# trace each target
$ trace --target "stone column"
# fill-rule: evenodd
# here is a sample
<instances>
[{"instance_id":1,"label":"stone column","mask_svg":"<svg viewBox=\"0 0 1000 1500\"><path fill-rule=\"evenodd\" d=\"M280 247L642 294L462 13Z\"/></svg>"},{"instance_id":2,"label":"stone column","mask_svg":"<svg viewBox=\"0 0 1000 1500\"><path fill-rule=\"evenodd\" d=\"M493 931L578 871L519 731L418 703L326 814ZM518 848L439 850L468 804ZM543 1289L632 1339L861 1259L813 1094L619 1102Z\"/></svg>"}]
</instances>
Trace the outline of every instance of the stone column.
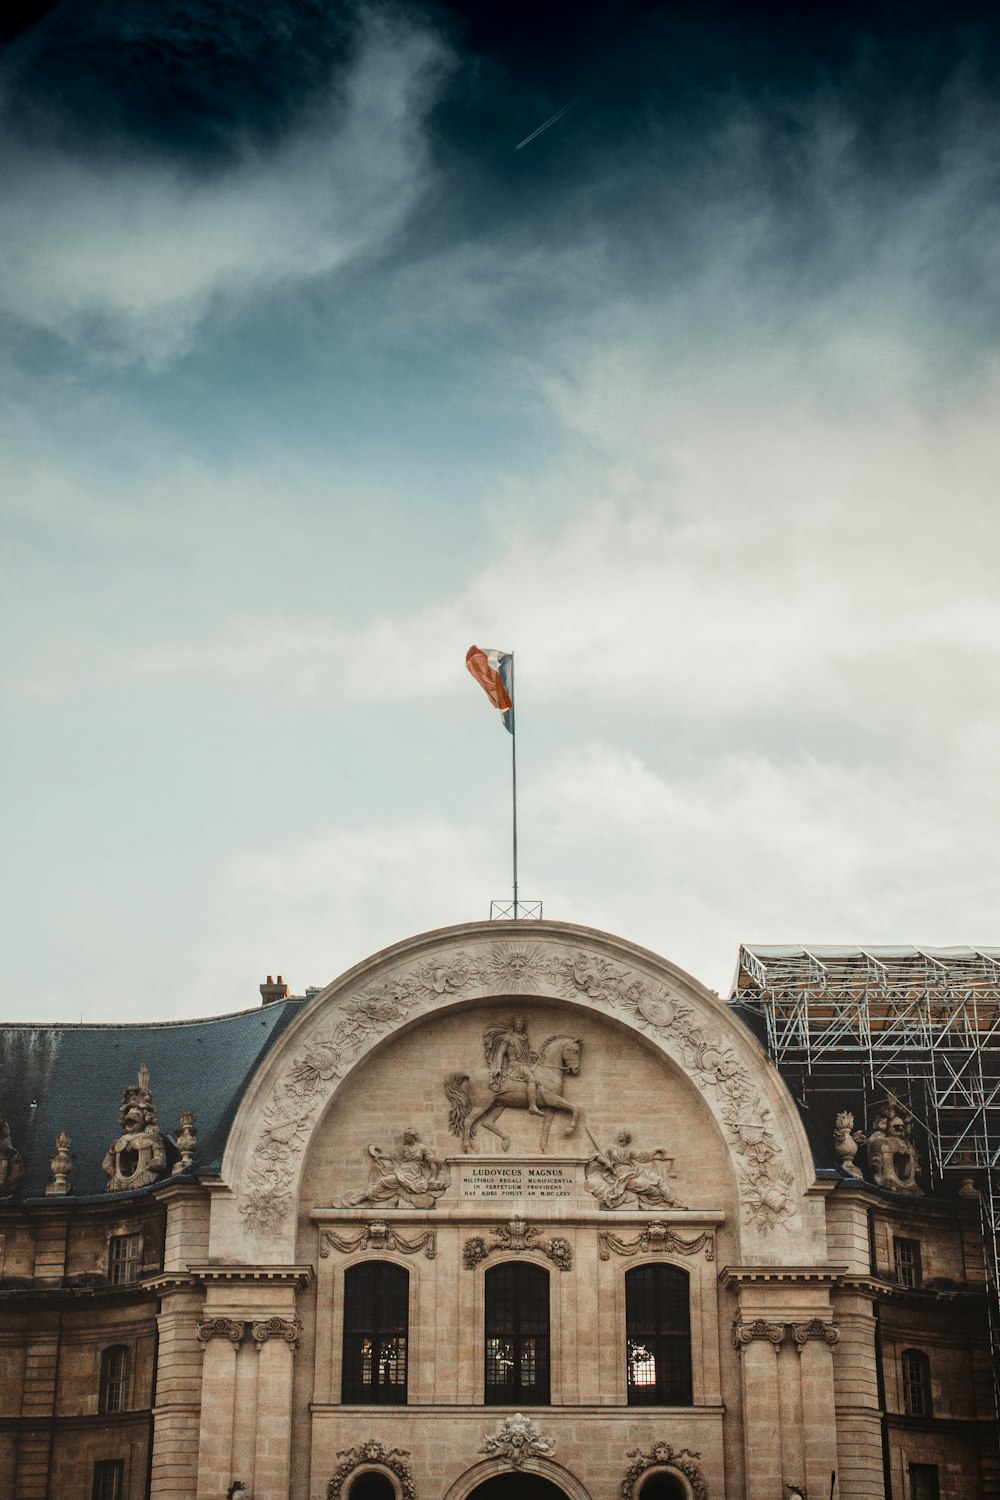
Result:
<instances>
[{"instance_id":1,"label":"stone column","mask_svg":"<svg viewBox=\"0 0 1000 1500\"><path fill-rule=\"evenodd\" d=\"M230 1473L235 1409L237 1351L246 1331L246 1322L218 1316L198 1324L198 1336L204 1347L201 1396L201 1421L198 1459L197 1500L218 1500L218 1496L225 1496L231 1481Z\"/></svg>"},{"instance_id":2,"label":"stone column","mask_svg":"<svg viewBox=\"0 0 1000 1500\"><path fill-rule=\"evenodd\" d=\"M198 1338L197 1321L202 1301L200 1293L187 1287L163 1291L158 1316L158 1351L156 1389L154 1395L154 1423L150 1494L153 1500L188 1500L196 1493L199 1438L199 1419L203 1374L203 1347Z\"/></svg>"},{"instance_id":3,"label":"stone column","mask_svg":"<svg viewBox=\"0 0 1000 1500\"><path fill-rule=\"evenodd\" d=\"M276 1317L252 1324L252 1336L259 1352L257 1387L257 1424L253 1489L254 1500L287 1500L290 1474L293 1376L293 1357L298 1345L301 1326L297 1319Z\"/></svg>"},{"instance_id":4,"label":"stone column","mask_svg":"<svg viewBox=\"0 0 1000 1500\"><path fill-rule=\"evenodd\" d=\"M875 1321L870 1290L839 1290L835 1300L836 1325L841 1337L834 1353L834 1372L838 1434L838 1496L845 1500L885 1500L882 1463L881 1426L875 1341Z\"/></svg>"},{"instance_id":5,"label":"stone column","mask_svg":"<svg viewBox=\"0 0 1000 1500\"><path fill-rule=\"evenodd\" d=\"M836 1414L833 1377L833 1347L840 1337L834 1325L817 1319L793 1327L793 1338L800 1355L803 1437L806 1487L811 1493L823 1494L829 1491L831 1474L838 1467Z\"/></svg>"},{"instance_id":6,"label":"stone column","mask_svg":"<svg viewBox=\"0 0 1000 1500\"><path fill-rule=\"evenodd\" d=\"M783 1493L779 1425L778 1351L784 1339L784 1326L761 1319L738 1324L733 1333L734 1344L742 1354L742 1367L746 1500L772 1500Z\"/></svg>"}]
</instances>

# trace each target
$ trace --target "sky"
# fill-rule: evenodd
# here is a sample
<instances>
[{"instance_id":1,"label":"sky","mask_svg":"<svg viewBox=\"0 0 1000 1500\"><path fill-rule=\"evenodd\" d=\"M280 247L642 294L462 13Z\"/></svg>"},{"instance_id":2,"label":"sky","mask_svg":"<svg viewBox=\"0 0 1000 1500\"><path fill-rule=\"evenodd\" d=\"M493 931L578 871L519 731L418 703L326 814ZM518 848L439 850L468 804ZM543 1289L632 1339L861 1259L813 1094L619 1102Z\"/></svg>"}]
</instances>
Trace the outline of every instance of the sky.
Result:
<instances>
[{"instance_id":1,"label":"sky","mask_svg":"<svg viewBox=\"0 0 1000 1500\"><path fill-rule=\"evenodd\" d=\"M4 1019L167 1020L251 1007L264 975L281 973L298 993L413 932L484 917L510 890L510 740L463 664L470 643L516 652L520 889L552 918L592 925L653 948L725 995L741 942L996 944L998 903L1000 328L1000 22L961 5L624 4L502 1L338 5L317 0L27 0L10 11L0 62L0 502Z\"/></svg>"}]
</instances>

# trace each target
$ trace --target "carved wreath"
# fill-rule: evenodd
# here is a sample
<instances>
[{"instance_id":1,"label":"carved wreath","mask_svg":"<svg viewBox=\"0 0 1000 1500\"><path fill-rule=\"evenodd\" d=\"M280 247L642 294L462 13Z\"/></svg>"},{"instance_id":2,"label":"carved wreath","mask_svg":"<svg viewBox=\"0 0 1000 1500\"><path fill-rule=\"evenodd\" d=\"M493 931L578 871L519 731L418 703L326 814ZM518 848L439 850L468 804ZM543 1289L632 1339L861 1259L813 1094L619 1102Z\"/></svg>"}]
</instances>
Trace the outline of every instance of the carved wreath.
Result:
<instances>
[{"instance_id":1,"label":"carved wreath","mask_svg":"<svg viewBox=\"0 0 1000 1500\"><path fill-rule=\"evenodd\" d=\"M264 1126L253 1148L240 1210L251 1233L277 1233L292 1210L293 1168L305 1145L315 1115L334 1083L372 1041L421 1005L433 1004L439 997L474 989L491 993L539 992L544 986L570 999L585 999L629 1017L639 1029L675 1043L691 1076L702 1090L713 1092L739 1162L740 1195L745 1221L764 1233L785 1226L794 1213L793 1176L781 1163L782 1148L774 1133L769 1110L747 1067L720 1037L694 1019L692 1009L663 984L614 961L583 950L551 949L538 942L493 942L474 951L455 952L444 962L428 960L398 970L339 1004L336 1021L317 1030L282 1073L264 1109Z\"/></svg>"},{"instance_id":2,"label":"carved wreath","mask_svg":"<svg viewBox=\"0 0 1000 1500\"><path fill-rule=\"evenodd\" d=\"M371 1439L351 1449L338 1450L337 1457L341 1460L327 1486L327 1500L339 1500L345 1482L352 1473L367 1465L376 1465L391 1472L399 1481L403 1500L417 1500L416 1490L409 1462L410 1451L397 1449L386 1450L381 1442Z\"/></svg>"},{"instance_id":3,"label":"carved wreath","mask_svg":"<svg viewBox=\"0 0 1000 1500\"><path fill-rule=\"evenodd\" d=\"M493 1238L489 1242L481 1236L474 1236L464 1242L463 1249L463 1263L466 1269L473 1269L495 1253L525 1250L535 1250L543 1254L562 1272L571 1271L573 1262L573 1248L569 1241L561 1236L541 1237L539 1229L516 1220L507 1225L496 1225L491 1231Z\"/></svg>"},{"instance_id":4,"label":"carved wreath","mask_svg":"<svg viewBox=\"0 0 1000 1500\"><path fill-rule=\"evenodd\" d=\"M637 1449L629 1450L627 1456L634 1460L624 1475L619 1491L621 1500L633 1500L637 1482L645 1472L662 1466L669 1466L683 1474L689 1480L696 1500L708 1500L708 1491L698 1462L700 1454L686 1449L676 1450L668 1442L656 1442L647 1454Z\"/></svg>"}]
</instances>

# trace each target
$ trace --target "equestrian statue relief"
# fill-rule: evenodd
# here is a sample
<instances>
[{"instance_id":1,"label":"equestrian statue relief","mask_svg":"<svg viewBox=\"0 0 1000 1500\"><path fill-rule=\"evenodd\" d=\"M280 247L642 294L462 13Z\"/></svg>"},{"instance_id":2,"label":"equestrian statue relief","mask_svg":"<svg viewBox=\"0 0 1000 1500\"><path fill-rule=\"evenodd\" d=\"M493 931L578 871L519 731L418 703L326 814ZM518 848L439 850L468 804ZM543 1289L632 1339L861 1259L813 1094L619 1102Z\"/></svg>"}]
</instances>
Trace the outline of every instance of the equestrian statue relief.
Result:
<instances>
[{"instance_id":1,"label":"equestrian statue relief","mask_svg":"<svg viewBox=\"0 0 1000 1500\"><path fill-rule=\"evenodd\" d=\"M559 1110L571 1116L563 1136L571 1136L576 1130L579 1111L563 1094L565 1076L577 1076L580 1062L580 1040L565 1034L548 1038L537 1051L532 1047L523 1015L517 1014L504 1025L486 1027L482 1035L486 1067L469 1073L453 1073L444 1081L451 1107L449 1123L452 1133L461 1140L464 1152L475 1149L473 1142L480 1124L500 1139L503 1150L509 1150L510 1139L496 1124L507 1108L523 1110L542 1119L540 1150L545 1151L553 1118Z\"/></svg>"}]
</instances>

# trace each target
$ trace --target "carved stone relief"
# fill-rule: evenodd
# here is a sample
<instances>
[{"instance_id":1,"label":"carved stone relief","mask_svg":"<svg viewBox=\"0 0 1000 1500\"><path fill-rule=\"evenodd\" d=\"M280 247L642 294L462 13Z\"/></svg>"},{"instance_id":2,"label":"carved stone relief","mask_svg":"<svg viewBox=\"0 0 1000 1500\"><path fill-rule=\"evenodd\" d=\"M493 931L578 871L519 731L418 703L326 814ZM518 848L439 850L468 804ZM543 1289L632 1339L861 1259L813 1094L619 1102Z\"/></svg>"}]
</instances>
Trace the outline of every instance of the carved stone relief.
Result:
<instances>
[{"instance_id":1,"label":"carved stone relief","mask_svg":"<svg viewBox=\"0 0 1000 1500\"><path fill-rule=\"evenodd\" d=\"M569 1137L576 1132L579 1109L564 1095L565 1077L578 1075L580 1066L580 1039L563 1034L547 1038L536 1052L532 1046L523 1015L513 1015L505 1025L484 1029L483 1040L486 1067L466 1073L452 1073L445 1081L445 1090L450 1103L449 1125L452 1133L461 1140L463 1152L475 1149L475 1139L479 1126L498 1136L505 1151L511 1141L496 1123L506 1109L524 1109L542 1119L539 1148L546 1150L551 1125L557 1111L570 1115L562 1136Z\"/></svg>"},{"instance_id":2,"label":"carved stone relief","mask_svg":"<svg viewBox=\"0 0 1000 1500\"><path fill-rule=\"evenodd\" d=\"M130 1191L150 1185L164 1174L166 1167L166 1148L163 1136L157 1125L157 1112L149 1086L149 1069L143 1064L139 1069L137 1084L126 1086L118 1116L121 1134L109 1147L103 1161L103 1169L108 1177L106 1192Z\"/></svg>"},{"instance_id":3,"label":"carved stone relief","mask_svg":"<svg viewBox=\"0 0 1000 1500\"><path fill-rule=\"evenodd\" d=\"M766 1340L777 1348L784 1342L785 1330L783 1325L768 1322L762 1318L750 1322L737 1324L733 1330L733 1343L738 1352L742 1352L746 1345L755 1340Z\"/></svg>"},{"instance_id":4,"label":"carved stone relief","mask_svg":"<svg viewBox=\"0 0 1000 1500\"><path fill-rule=\"evenodd\" d=\"M328 1258L331 1247L344 1255L369 1250L388 1250L406 1254L414 1254L423 1248L426 1259L434 1259L436 1254L436 1232L430 1229L421 1234L408 1237L402 1235L384 1221L373 1221L351 1235L341 1234L330 1229L321 1233L319 1254L321 1258Z\"/></svg>"},{"instance_id":5,"label":"carved stone relief","mask_svg":"<svg viewBox=\"0 0 1000 1500\"><path fill-rule=\"evenodd\" d=\"M433 1158L415 1130L405 1130L400 1138L395 1154L384 1153L378 1146L370 1145L367 1150L371 1160L367 1183L359 1193L343 1195L341 1207L369 1205L385 1208L409 1207L425 1209L434 1207L438 1199L450 1184L450 1169L447 1164Z\"/></svg>"},{"instance_id":6,"label":"carved stone relief","mask_svg":"<svg viewBox=\"0 0 1000 1500\"><path fill-rule=\"evenodd\" d=\"M586 1185L603 1210L638 1207L644 1209L679 1206L668 1181L677 1175L673 1170L673 1159L661 1148L646 1153L637 1149L629 1130L620 1130L614 1144L590 1158L585 1171Z\"/></svg>"},{"instance_id":7,"label":"carved stone relief","mask_svg":"<svg viewBox=\"0 0 1000 1500\"><path fill-rule=\"evenodd\" d=\"M340 1500L347 1480L358 1470L373 1467L389 1470L398 1480L403 1500L417 1500L417 1494L409 1461L411 1450L386 1449L381 1442L371 1439L350 1449L338 1450L337 1457L341 1460L327 1486L327 1500Z\"/></svg>"},{"instance_id":8,"label":"carved stone relief","mask_svg":"<svg viewBox=\"0 0 1000 1500\"><path fill-rule=\"evenodd\" d=\"M889 1094L873 1119L873 1128L866 1142L868 1165L874 1181L879 1186L910 1195L922 1195L922 1190L916 1180L920 1170L920 1158L913 1142L912 1120L893 1095Z\"/></svg>"},{"instance_id":9,"label":"carved stone relief","mask_svg":"<svg viewBox=\"0 0 1000 1500\"><path fill-rule=\"evenodd\" d=\"M698 1087L716 1102L734 1151L745 1163L738 1176L744 1219L765 1234L784 1226L794 1213L793 1176L782 1164L782 1147L775 1135L768 1107L748 1068L710 1026L696 1020L693 1010L663 983L611 959L560 944L493 942L438 958L402 965L380 983L369 985L338 1003L335 1018L322 1020L281 1073L264 1108L264 1126L250 1152L250 1163L242 1188L240 1210L251 1233L277 1233L291 1212L294 1174L312 1122L338 1079L374 1040L419 1009L433 1007L444 994L483 998L496 994L549 992L555 997L587 1002L624 1017L676 1055ZM487 1066L488 1107L496 1101L489 1087ZM463 1130L469 1110L466 1106L458 1127Z\"/></svg>"},{"instance_id":10,"label":"carved stone relief","mask_svg":"<svg viewBox=\"0 0 1000 1500\"><path fill-rule=\"evenodd\" d=\"M481 1236L474 1236L464 1242L463 1249L463 1263L466 1269L473 1269L495 1253L528 1250L536 1250L543 1254L563 1272L571 1270L573 1262L573 1251L570 1242L564 1237L544 1237L540 1230L522 1220L516 1219L491 1228L492 1239L488 1241Z\"/></svg>"},{"instance_id":11,"label":"carved stone relief","mask_svg":"<svg viewBox=\"0 0 1000 1500\"><path fill-rule=\"evenodd\" d=\"M642 1253L676 1253L693 1256L703 1249L707 1262L715 1261L715 1237L713 1231L707 1231L691 1239L685 1239L661 1223L651 1223L643 1228L641 1232L635 1239L625 1240L609 1232L599 1232L599 1259L609 1261L611 1252L627 1258Z\"/></svg>"},{"instance_id":12,"label":"carved stone relief","mask_svg":"<svg viewBox=\"0 0 1000 1500\"><path fill-rule=\"evenodd\" d=\"M708 1500L708 1490L699 1466L700 1453L686 1449L676 1450L671 1444L662 1441L654 1444L651 1450L645 1453L638 1449L629 1450L627 1456L633 1461L625 1473L619 1489L620 1500L635 1500L640 1479L649 1471L665 1467L672 1468L685 1476L691 1485L696 1500Z\"/></svg>"},{"instance_id":13,"label":"carved stone relief","mask_svg":"<svg viewBox=\"0 0 1000 1500\"><path fill-rule=\"evenodd\" d=\"M19 1152L14 1148L8 1123L5 1116L0 1113L0 1198L11 1198L17 1191L23 1179L23 1162Z\"/></svg>"},{"instance_id":14,"label":"carved stone relief","mask_svg":"<svg viewBox=\"0 0 1000 1500\"><path fill-rule=\"evenodd\" d=\"M510 1462L515 1469L522 1468L527 1460L534 1457L551 1456L555 1450L555 1441L544 1436L535 1422L518 1412L502 1421L493 1434L486 1437L483 1445L478 1451L487 1457L500 1457Z\"/></svg>"}]
</instances>

